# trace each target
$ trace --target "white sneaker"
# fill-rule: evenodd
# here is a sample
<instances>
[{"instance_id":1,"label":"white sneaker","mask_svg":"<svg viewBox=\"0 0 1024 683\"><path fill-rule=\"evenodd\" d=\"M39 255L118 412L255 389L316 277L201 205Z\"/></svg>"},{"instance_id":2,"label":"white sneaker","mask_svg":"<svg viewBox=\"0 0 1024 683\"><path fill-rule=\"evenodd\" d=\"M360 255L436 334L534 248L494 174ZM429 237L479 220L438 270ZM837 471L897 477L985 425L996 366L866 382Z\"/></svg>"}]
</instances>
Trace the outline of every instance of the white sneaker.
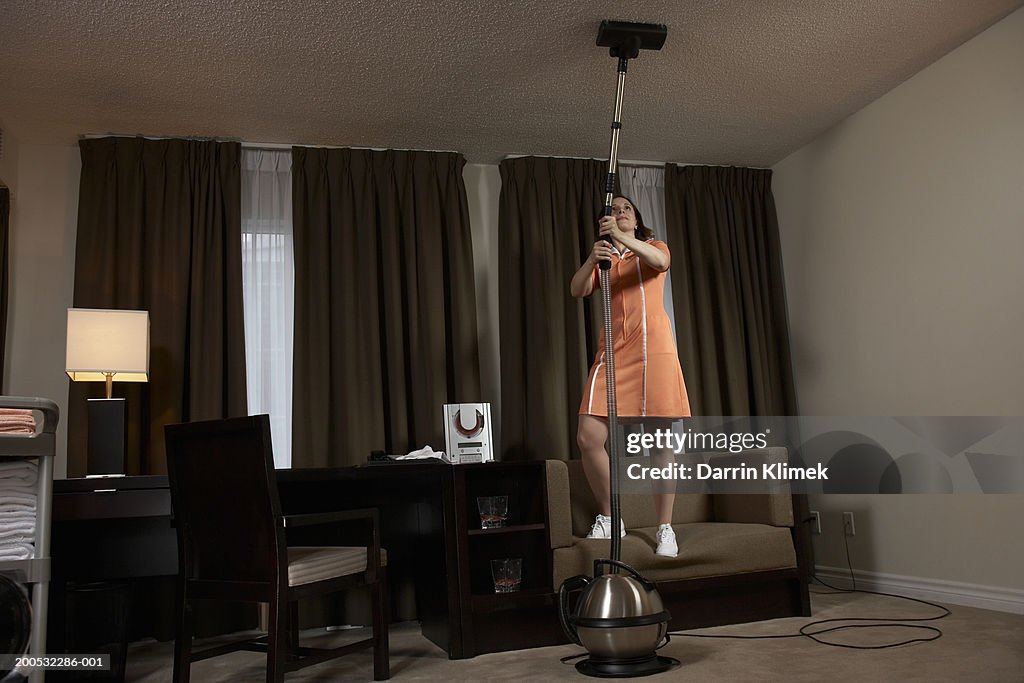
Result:
<instances>
[{"instance_id":1,"label":"white sneaker","mask_svg":"<svg viewBox=\"0 0 1024 683\"><path fill-rule=\"evenodd\" d=\"M591 531L586 538L591 539L611 539L611 517L599 514L596 517ZM621 533L621 537L625 537L626 533L624 522L620 518Z\"/></svg>"},{"instance_id":2,"label":"white sneaker","mask_svg":"<svg viewBox=\"0 0 1024 683\"><path fill-rule=\"evenodd\" d=\"M656 554L660 556L675 557L678 555L678 547L675 533L670 524L661 524L656 533L657 546L656 550Z\"/></svg>"}]
</instances>

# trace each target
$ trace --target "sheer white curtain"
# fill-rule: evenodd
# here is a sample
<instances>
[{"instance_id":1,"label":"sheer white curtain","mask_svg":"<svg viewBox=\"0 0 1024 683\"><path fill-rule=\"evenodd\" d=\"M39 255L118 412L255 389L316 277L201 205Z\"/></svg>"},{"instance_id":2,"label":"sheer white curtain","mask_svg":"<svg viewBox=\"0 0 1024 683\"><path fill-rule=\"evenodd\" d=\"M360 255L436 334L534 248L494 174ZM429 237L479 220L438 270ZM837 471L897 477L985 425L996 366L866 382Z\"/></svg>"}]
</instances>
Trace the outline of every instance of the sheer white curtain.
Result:
<instances>
[{"instance_id":1,"label":"sheer white curtain","mask_svg":"<svg viewBox=\"0 0 1024 683\"><path fill-rule=\"evenodd\" d=\"M618 169L618 177L621 191L633 200L643 217L646 225L653 230L656 239L666 240L665 177L664 168L658 167L632 166L627 164L621 164ZM664 305L672 326L672 333L675 340L675 320L671 284L672 270L667 273L664 296ZM683 434L683 422L675 422L672 426L674 433ZM670 250L678 249L682 246L669 244Z\"/></svg>"},{"instance_id":2,"label":"sheer white curtain","mask_svg":"<svg viewBox=\"0 0 1024 683\"><path fill-rule=\"evenodd\" d=\"M656 239L666 241L666 226L664 168L656 167L631 166L627 164L619 165L618 175L621 191L635 202L647 226L653 230ZM664 305L672 324L673 335L675 335L675 325L671 283L671 268L666 279L664 298ZM668 244L671 251L674 245Z\"/></svg>"},{"instance_id":3,"label":"sheer white curtain","mask_svg":"<svg viewBox=\"0 0 1024 683\"><path fill-rule=\"evenodd\" d=\"M294 272L291 179L291 150L243 149L241 163L243 285L248 399L249 414L270 414L275 467L289 467L291 463L293 323L294 311Z\"/></svg>"}]
</instances>

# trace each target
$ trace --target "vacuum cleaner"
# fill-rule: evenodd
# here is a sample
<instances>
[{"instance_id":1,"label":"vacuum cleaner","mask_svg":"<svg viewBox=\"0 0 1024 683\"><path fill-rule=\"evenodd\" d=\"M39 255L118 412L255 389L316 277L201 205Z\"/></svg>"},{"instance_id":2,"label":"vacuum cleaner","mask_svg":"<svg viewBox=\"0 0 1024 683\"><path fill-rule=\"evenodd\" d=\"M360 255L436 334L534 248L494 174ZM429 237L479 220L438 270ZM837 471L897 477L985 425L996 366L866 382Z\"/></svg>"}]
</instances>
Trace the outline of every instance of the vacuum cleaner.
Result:
<instances>
[{"instance_id":1,"label":"vacuum cleaner","mask_svg":"<svg viewBox=\"0 0 1024 683\"><path fill-rule=\"evenodd\" d=\"M654 584L621 560L619 481L618 470L619 429L616 404L614 350L609 274L611 262L601 260L599 278L603 301L611 504L611 558L595 560L593 578L583 575L571 577L561 585L559 593L559 610L562 628L570 639L588 650L589 656L576 664L577 670L589 676L611 678L644 676L662 672L679 666L679 660L655 654L665 637L670 617ZM618 60L616 93L603 216L611 215L616 182L617 159L625 76L629 59L638 57L640 49L660 50L667 36L667 27L660 24L605 21L600 24L596 45L609 48L610 55ZM582 589L574 610L569 611L569 594Z\"/></svg>"}]
</instances>

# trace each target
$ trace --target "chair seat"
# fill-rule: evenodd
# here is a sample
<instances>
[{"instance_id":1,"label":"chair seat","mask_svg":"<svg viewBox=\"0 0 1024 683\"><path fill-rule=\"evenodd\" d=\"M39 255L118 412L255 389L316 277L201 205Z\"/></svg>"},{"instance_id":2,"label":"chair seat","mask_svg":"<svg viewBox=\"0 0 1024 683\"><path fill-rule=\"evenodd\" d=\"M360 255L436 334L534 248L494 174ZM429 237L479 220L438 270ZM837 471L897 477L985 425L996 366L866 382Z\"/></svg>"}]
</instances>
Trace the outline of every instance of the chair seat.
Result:
<instances>
[{"instance_id":1,"label":"chair seat","mask_svg":"<svg viewBox=\"0 0 1024 683\"><path fill-rule=\"evenodd\" d=\"M349 575L361 573L366 570L367 548L342 546L336 547L298 547L288 547L288 586L296 586ZM381 565L386 566L386 552L381 548Z\"/></svg>"}]
</instances>

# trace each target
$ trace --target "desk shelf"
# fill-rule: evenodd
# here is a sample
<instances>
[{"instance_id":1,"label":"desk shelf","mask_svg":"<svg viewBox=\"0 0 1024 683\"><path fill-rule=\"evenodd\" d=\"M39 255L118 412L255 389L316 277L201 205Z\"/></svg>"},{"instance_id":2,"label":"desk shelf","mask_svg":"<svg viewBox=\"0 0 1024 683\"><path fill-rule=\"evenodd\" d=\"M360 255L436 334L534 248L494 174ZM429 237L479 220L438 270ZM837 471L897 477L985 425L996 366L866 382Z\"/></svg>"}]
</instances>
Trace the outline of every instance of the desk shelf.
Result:
<instances>
[{"instance_id":1,"label":"desk shelf","mask_svg":"<svg viewBox=\"0 0 1024 683\"><path fill-rule=\"evenodd\" d=\"M466 533L471 537L488 536L520 533L534 531L546 531L547 525L543 523L537 523L533 524L528 524L512 525L498 528L478 529L471 529Z\"/></svg>"},{"instance_id":2,"label":"desk shelf","mask_svg":"<svg viewBox=\"0 0 1024 683\"><path fill-rule=\"evenodd\" d=\"M564 642L557 616L557 597L552 586L552 560L547 513L545 465L542 461L527 462L496 462L454 466L455 532L452 540L457 548L460 633L459 641L451 653L453 657L472 657L479 654L548 645ZM496 594L491 573L491 559L520 558L522 562L522 583L519 591ZM506 496L508 500L508 523L505 527L481 529L476 498L484 496Z\"/></svg>"}]
</instances>

